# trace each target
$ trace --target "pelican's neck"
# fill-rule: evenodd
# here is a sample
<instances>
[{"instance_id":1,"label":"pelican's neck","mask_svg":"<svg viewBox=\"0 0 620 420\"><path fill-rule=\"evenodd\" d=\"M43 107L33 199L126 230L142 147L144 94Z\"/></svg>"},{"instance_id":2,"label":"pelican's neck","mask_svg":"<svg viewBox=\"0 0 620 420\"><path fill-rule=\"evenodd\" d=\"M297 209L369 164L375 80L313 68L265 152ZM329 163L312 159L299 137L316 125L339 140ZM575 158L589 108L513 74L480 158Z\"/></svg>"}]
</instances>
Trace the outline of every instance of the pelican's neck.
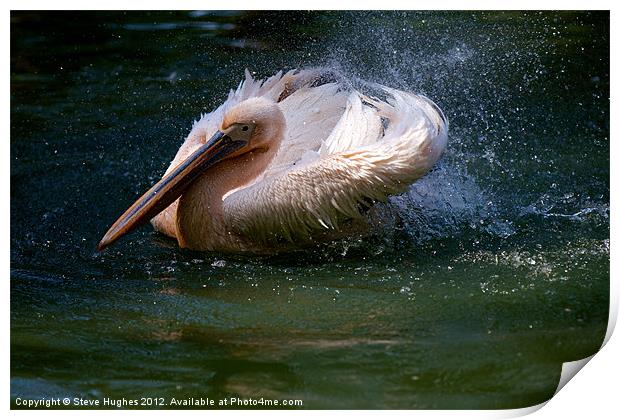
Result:
<instances>
[{"instance_id":1,"label":"pelican's neck","mask_svg":"<svg viewBox=\"0 0 620 420\"><path fill-rule=\"evenodd\" d=\"M276 146L265 150L249 152L236 158L225 160L210 168L196 180L180 198L176 216L177 238L180 246L200 250L226 249L235 250L243 249L242 239L226 225L223 210L223 197L230 191L250 183L263 173L277 151Z\"/></svg>"}]
</instances>

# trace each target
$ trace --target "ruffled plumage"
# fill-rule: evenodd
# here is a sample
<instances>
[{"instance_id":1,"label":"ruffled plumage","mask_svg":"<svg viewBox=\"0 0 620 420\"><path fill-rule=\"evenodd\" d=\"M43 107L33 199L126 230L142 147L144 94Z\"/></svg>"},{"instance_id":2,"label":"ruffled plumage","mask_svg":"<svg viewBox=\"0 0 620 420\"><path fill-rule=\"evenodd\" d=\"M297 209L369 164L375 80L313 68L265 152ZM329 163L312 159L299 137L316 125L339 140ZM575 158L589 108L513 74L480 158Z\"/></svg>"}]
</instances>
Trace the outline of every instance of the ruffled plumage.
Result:
<instances>
[{"instance_id":1,"label":"ruffled plumage","mask_svg":"<svg viewBox=\"0 0 620 420\"><path fill-rule=\"evenodd\" d=\"M264 172L249 183L224 195L222 206L226 227L254 247L268 247L272 243L306 243L328 231L338 231L344 221L363 218L360 209L370 202L385 201L388 196L404 192L410 184L428 172L444 151L447 141L448 123L440 109L426 97L378 85L373 86L385 95L385 100L367 96L354 89L339 76L315 69L277 73L266 81L256 80L246 70L246 78L222 105L196 122L187 139L175 157L168 171L186 158L217 130L227 110L246 99L259 96L278 102L286 121L286 133L276 155ZM177 201L151 221L156 229L171 236L176 236L175 218Z\"/></svg>"}]
</instances>

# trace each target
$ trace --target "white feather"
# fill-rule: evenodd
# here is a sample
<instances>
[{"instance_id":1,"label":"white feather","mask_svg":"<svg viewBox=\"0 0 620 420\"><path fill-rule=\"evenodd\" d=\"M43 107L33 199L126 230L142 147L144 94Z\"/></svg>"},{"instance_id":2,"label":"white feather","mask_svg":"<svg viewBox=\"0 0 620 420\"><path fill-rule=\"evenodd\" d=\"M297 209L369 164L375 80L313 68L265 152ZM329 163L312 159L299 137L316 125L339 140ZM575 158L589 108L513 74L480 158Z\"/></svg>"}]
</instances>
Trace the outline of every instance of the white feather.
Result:
<instances>
[{"instance_id":1,"label":"white feather","mask_svg":"<svg viewBox=\"0 0 620 420\"><path fill-rule=\"evenodd\" d=\"M224 211L227 225L232 226L238 233L258 242L266 242L281 239L292 241L308 241L313 233L327 229L336 229L344 220L361 218L359 205L367 200L383 201L390 195L404 192L411 183L425 174L439 158L445 149L447 140L447 122L437 107L428 98L384 87L391 96L388 103L372 99L377 111L362 104L356 93L350 94L346 111L321 149L320 158L257 182L228 196L224 202ZM379 139L381 115L390 121L383 137Z\"/></svg>"}]
</instances>

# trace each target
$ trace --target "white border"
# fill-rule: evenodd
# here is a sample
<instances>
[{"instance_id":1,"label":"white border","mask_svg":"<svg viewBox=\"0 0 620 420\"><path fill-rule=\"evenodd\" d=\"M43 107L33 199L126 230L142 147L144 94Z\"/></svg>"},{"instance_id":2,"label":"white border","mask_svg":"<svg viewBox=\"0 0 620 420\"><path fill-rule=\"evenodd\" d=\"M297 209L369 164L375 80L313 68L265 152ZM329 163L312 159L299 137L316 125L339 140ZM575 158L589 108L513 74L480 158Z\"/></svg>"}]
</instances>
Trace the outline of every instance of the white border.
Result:
<instances>
[{"instance_id":1,"label":"white border","mask_svg":"<svg viewBox=\"0 0 620 420\"><path fill-rule=\"evenodd\" d=\"M586 416L594 418L609 418L611 413L617 413L618 355L620 351L618 338L611 336L618 315L618 265L613 255L618 254L611 249L611 297L610 320L605 345L601 351L595 355L575 380L571 380L547 404L519 410L487 411L343 411L251 411L186 411L182 412L158 411L121 411L113 413L114 417L162 418L172 415L203 419L207 416L229 419L250 415L254 418L287 419L292 416L309 418L317 415L333 418L352 415L362 419L369 419L377 415L398 418L465 418L476 419L513 417L535 412L531 418L542 419L580 419ZM503 2L484 0L465 2L438 0L432 2L383 0L375 3L364 3L350 0L339 2L337 6L333 1L317 0L304 4L297 4L281 1L257 2L234 0L219 3L180 0L172 2L137 0L131 2L114 0L109 0L104 3L88 3L76 1L22 1L4 2L9 6L4 19L9 19L9 10L65 9L82 10L130 10L153 9L165 10L218 9L289 9L293 8L340 9L429 9L429 5L436 9L457 10L461 9L518 10L524 9L549 10L611 10L611 45L618 45L615 14L617 9L611 1L592 0L587 2L570 0L545 2L528 0ZM87 414L82 411L48 411L44 412L15 410L9 413L11 417L26 418L42 416L54 418L80 418ZM10 98L10 25L3 26L4 64L2 68L5 74L4 98ZM2 346L4 380L2 384L4 398L2 402L4 410L9 410L10 378L9 339ZM0 184L5 197L10 196L10 142L6 140L0 142L5 164L0 169L4 179ZM10 229L8 223L3 223L0 228L3 234L1 243L3 272L9 274L10 256ZM9 323L10 315L10 283L7 275L5 290L2 297L6 312L2 325L5 338L10 337ZM615 243L617 237L616 218L617 193L612 189L611 200L611 243ZM617 59L612 47L611 67L612 71L611 97L617 97L616 80ZM9 105L5 109L2 120L5 138L10 138ZM8 200L3 200L1 208L3 219L10 220L10 209ZM106 418L112 414L106 410L91 411L86 415L96 418ZM610 139L612 162L618 155L618 145ZM618 171L611 165L611 185L617 185ZM616 108L611 104L611 121L616 122Z\"/></svg>"}]
</instances>

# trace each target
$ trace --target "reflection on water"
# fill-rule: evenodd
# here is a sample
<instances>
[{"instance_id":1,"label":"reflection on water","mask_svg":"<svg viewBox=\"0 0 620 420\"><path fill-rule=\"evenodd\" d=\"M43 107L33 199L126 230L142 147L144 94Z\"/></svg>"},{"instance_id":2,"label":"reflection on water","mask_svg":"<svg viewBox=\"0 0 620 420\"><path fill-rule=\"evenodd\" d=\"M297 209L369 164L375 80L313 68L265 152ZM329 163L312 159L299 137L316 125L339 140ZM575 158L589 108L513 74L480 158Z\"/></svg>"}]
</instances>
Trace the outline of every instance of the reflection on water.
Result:
<instances>
[{"instance_id":1,"label":"reflection on water","mask_svg":"<svg viewBox=\"0 0 620 420\"><path fill-rule=\"evenodd\" d=\"M599 349L607 324L609 259L609 13L537 12L356 13L322 12L217 13L197 11L133 13L14 12L11 16L11 389L12 397L70 396L130 398L145 396L302 398L306 408L509 408L536 404L552 396L563 361L583 358ZM196 117L219 104L248 67L259 76L269 76L281 68L315 65L335 67L357 83L361 78L424 93L438 103L450 119L449 151L437 168L405 194L380 207L390 222L373 238L340 242L316 249L268 258L198 253L186 250L146 228L100 255L95 245L112 220L163 173Z\"/></svg>"}]
</instances>

